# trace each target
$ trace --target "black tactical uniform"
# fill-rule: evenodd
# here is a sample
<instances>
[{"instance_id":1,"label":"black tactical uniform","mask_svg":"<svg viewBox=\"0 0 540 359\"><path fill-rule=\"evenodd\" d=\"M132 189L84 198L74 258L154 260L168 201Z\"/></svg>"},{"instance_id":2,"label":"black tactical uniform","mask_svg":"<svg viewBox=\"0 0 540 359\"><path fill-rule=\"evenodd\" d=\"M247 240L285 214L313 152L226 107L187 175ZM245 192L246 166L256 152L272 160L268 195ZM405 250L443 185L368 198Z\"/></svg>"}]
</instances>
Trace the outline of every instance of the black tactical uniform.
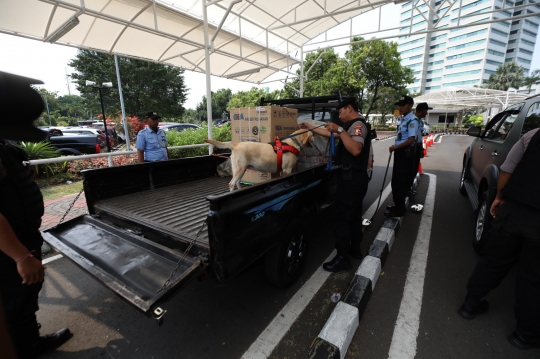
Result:
<instances>
[{"instance_id":1,"label":"black tactical uniform","mask_svg":"<svg viewBox=\"0 0 540 359\"><path fill-rule=\"evenodd\" d=\"M30 251L34 250L36 258L40 258L40 250L43 240L39 229L44 211L43 199L37 184L32 180L27 167L23 166L22 161L28 160L24 151L12 145L0 144L0 213L7 219L20 242ZM22 280L17 270L15 261L0 251L0 293L2 297L7 323L20 359L30 357L31 346L36 343L39 337L39 330L35 314L38 309L38 296L42 283L31 284L22 284Z\"/></svg>"},{"instance_id":2,"label":"black tactical uniform","mask_svg":"<svg viewBox=\"0 0 540 359\"><path fill-rule=\"evenodd\" d=\"M508 339L512 344L521 349L532 347L540 347L539 333L540 327L540 192L537 188L540 181L540 129L532 137L522 157L501 192L505 199L492 222L485 249L485 255L478 263L467 285L468 294L465 302L458 313L468 319L488 310L488 304L483 298L493 289L497 287L517 261L518 269L516 285L516 301L514 309L517 322L516 330ZM504 172L506 161L501 167Z\"/></svg>"},{"instance_id":3,"label":"black tactical uniform","mask_svg":"<svg viewBox=\"0 0 540 359\"><path fill-rule=\"evenodd\" d=\"M348 152L343 143L340 141L336 155L336 162L342 166L338 175L333 214L333 230L336 241L337 254L345 257L350 249L354 252L359 252L361 242L363 237L362 228L362 203L368 187L368 180L367 169L371 145L370 128L362 118L349 121L342 126L345 131L364 138L363 148L358 156L354 156Z\"/></svg>"}]
</instances>

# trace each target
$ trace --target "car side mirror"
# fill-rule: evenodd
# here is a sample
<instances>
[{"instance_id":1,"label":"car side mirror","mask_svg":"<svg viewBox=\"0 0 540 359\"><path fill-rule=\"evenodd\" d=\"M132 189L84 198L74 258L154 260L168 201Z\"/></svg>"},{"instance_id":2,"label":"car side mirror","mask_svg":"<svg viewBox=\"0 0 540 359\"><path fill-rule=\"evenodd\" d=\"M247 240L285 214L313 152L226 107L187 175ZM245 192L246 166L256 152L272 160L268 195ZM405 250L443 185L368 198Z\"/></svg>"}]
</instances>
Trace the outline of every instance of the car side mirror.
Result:
<instances>
[{"instance_id":1,"label":"car side mirror","mask_svg":"<svg viewBox=\"0 0 540 359\"><path fill-rule=\"evenodd\" d=\"M475 137L479 137L482 131L481 127L477 126L472 126L474 127L470 127L467 132L467 135Z\"/></svg>"}]
</instances>

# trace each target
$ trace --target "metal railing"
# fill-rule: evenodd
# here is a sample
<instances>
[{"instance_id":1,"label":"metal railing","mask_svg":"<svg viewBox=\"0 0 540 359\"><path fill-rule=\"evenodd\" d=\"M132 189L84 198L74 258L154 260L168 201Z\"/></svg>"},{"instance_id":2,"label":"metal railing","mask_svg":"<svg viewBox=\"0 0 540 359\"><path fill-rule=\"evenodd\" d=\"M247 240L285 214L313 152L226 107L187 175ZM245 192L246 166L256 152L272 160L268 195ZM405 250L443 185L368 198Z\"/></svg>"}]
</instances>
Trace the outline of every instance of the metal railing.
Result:
<instances>
[{"instance_id":1,"label":"metal railing","mask_svg":"<svg viewBox=\"0 0 540 359\"><path fill-rule=\"evenodd\" d=\"M108 166L113 168L114 164L112 158L114 156L128 155L137 154L137 151L123 151L119 152L115 152L94 154L74 156L67 156L45 159L24 161L25 166L46 164L80 160L96 158L108 158ZM200 144L168 147L169 150L184 149L203 147L208 147L211 145L204 143L206 144Z\"/></svg>"}]
</instances>

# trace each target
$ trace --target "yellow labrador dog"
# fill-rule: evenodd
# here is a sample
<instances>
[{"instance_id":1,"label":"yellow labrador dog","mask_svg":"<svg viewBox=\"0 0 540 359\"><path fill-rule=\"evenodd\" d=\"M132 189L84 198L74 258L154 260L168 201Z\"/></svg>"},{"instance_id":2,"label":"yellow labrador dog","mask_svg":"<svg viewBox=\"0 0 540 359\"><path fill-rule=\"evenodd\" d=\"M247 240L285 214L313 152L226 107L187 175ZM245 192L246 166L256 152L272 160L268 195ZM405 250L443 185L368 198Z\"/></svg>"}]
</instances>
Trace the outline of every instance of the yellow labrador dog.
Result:
<instances>
[{"instance_id":1,"label":"yellow labrador dog","mask_svg":"<svg viewBox=\"0 0 540 359\"><path fill-rule=\"evenodd\" d=\"M234 144L230 142L222 142L214 140L206 139L204 141L211 144L220 149L228 149L232 150L231 161L233 177L229 184L229 188L231 192L234 190L235 184L240 190L240 181L245 172L249 168L257 171L277 173L277 154L275 153L272 144L252 142L242 142ZM313 141L313 132L303 129L295 132L291 135L298 134L297 136L283 140L282 143L293 147L300 151L305 147L307 143ZM295 166L297 161L297 156L290 152L284 152L282 159L282 168L285 175L290 174Z\"/></svg>"}]
</instances>

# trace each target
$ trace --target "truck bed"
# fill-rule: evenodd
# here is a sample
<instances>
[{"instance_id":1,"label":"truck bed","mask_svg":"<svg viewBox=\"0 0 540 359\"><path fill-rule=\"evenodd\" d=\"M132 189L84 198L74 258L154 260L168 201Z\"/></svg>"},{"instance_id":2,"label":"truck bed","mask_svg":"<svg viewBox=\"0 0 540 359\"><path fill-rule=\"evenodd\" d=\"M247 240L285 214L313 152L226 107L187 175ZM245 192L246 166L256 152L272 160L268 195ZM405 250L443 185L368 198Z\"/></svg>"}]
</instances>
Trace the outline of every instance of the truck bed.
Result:
<instances>
[{"instance_id":1,"label":"truck bed","mask_svg":"<svg viewBox=\"0 0 540 359\"><path fill-rule=\"evenodd\" d=\"M162 188L149 190L98 201L95 206L98 211L103 211L121 218L126 219L169 234L175 237L181 236L185 239L190 240L196 237L197 233L205 221L209 208L209 204L205 197L212 195L218 195L229 191L228 185L230 177L211 177L191 182L178 184ZM209 242L207 228L205 228L196 241L208 246Z\"/></svg>"}]
</instances>

